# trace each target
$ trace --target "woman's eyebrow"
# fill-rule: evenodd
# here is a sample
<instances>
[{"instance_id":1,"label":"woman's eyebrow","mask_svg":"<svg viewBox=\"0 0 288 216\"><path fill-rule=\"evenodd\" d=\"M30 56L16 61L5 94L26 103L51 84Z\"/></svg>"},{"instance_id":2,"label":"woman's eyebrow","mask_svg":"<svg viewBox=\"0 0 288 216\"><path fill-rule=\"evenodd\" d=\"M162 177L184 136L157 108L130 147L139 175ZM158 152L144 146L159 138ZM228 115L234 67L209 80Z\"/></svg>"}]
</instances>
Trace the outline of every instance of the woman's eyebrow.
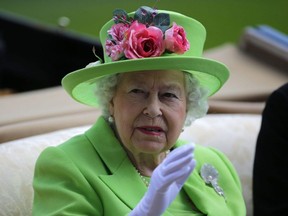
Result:
<instances>
[{"instance_id":1,"label":"woman's eyebrow","mask_svg":"<svg viewBox=\"0 0 288 216\"><path fill-rule=\"evenodd\" d=\"M172 83L165 85L165 87L164 88L168 90L181 90L181 85L177 83Z\"/></svg>"}]
</instances>

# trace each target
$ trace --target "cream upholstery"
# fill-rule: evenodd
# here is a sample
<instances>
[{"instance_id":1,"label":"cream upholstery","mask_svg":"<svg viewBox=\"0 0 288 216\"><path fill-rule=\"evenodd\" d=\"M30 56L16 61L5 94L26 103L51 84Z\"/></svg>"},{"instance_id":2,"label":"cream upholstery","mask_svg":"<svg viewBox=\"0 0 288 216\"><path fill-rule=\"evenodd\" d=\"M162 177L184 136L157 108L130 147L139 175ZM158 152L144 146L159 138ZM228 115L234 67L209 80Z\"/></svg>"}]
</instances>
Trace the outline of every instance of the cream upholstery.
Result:
<instances>
[{"instance_id":1,"label":"cream upholstery","mask_svg":"<svg viewBox=\"0 0 288 216\"><path fill-rule=\"evenodd\" d=\"M81 133L87 129L89 125L60 130L49 133L39 135L16 140L0 144L0 171L1 175L0 182L0 216L31 215L31 210L33 195L32 183L34 164L39 154L45 147L50 146L57 145L62 142L75 135ZM186 139L202 145L215 147L225 153L230 159L239 173L243 187L243 192L247 206L248 215L252 215L252 198L251 194L252 172L252 168L254 153L256 139L260 124L261 116L256 114L255 115L241 114L210 114L205 117L196 121L193 125L185 129L181 136Z\"/></svg>"}]
</instances>

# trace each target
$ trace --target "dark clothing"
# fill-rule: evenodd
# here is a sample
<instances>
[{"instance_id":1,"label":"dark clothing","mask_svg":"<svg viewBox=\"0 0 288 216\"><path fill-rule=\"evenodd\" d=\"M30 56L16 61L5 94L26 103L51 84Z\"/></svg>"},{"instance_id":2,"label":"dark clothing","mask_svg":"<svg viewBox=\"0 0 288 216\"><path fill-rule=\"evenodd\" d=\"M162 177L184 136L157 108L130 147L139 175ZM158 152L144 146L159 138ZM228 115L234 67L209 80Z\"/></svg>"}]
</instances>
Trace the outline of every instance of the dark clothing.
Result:
<instances>
[{"instance_id":1,"label":"dark clothing","mask_svg":"<svg viewBox=\"0 0 288 216\"><path fill-rule=\"evenodd\" d=\"M262 122L257 141L255 156L253 175L253 192L254 212L254 216L275 216L288 215L288 157L287 152L288 154L288 82L272 93L268 99L262 115Z\"/></svg>"}]
</instances>

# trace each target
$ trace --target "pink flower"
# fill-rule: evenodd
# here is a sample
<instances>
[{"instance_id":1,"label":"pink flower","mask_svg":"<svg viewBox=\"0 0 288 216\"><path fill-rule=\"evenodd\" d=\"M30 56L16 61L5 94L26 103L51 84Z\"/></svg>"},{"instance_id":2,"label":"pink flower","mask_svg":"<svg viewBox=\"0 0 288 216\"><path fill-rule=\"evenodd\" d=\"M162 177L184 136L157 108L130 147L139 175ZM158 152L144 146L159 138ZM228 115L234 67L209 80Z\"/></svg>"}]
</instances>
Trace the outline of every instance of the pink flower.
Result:
<instances>
[{"instance_id":1,"label":"pink flower","mask_svg":"<svg viewBox=\"0 0 288 216\"><path fill-rule=\"evenodd\" d=\"M126 33L126 37L124 40L124 53L126 57L127 58L131 59L138 58L153 57L162 55L165 50L163 35L162 31L158 28L153 26L151 26L147 28L144 24L140 23L137 22L139 21L134 21L129 28Z\"/></svg>"},{"instance_id":2,"label":"pink flower","mask_svg":"<svg viewBox=\"0 0 288 216\"><path fill-rule=\"evenodd\" d=\"M129 27L126 25L122 23L118 23L114 25L108 30L108 33L117 44L119 44L116 42L120 42L122 41L124 37L124 33L126 32Z\"/></svg>"},{"instance_id":3,"label":"pink flower","mask_svg":"<svg viewBox=\"0 0 288 216\"><path fill-rule=\"evenodd\" d=\"M113 60L111 61L115 61L119 59L124 56L124 51L122 42L121 42L117 44L114 44L116 43L110 40L106 40L105 48L106 50L107 55Z\"/></svg>"},{"instance_id":4,"label":"pink flower","mask_svg":"<svg viewBox=\"0 0 288 216\"><path fill-rule=\"evenodd\" d=\"M126 25L122 23L120 23L113 25L108 31L108 33L110 37L110 39L106 40L105 48L108 56L111 57L112 61L115 61L121 58L124 54L123 43L122 43L125 33L129 27Z\"/></svg>"},{"instance_id":5,"label":"pink flower","mask_svg":"<svg viewBox=\"0 0 288 216\"><path fill-rule=\"evenodd\" d=\"M188 39L187 41L185 30L182 28L184 27L179 26L174 22L171 28L165 31L165 45L166 49L170 51L178 54L182 54L188 50L189 50L190 46Z\"/></svg>"}]
</instances>

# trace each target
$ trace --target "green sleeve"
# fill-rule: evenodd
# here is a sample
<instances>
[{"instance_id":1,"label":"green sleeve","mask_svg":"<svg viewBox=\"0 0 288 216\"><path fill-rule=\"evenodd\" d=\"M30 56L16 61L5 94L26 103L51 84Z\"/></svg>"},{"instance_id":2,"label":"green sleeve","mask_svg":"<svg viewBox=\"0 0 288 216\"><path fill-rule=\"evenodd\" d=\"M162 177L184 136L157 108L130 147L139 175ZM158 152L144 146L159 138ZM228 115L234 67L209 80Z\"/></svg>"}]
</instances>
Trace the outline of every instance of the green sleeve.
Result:
<instances>
[{"instance_id":1,"label":"green sleeve","mask_svg":"<svg viewBox=\"0 0 288 216\"><path fill-rule=\"evenodd\" d=\"M42 152L36 163L33 186L34 188L34 192L33 215L43 215L47 216L58 215L103 215L103 211L100 200L96 193L91 193L93 189L77 167L63 151L56 147L50 147Z\"/></svg>"}]
</instances>

